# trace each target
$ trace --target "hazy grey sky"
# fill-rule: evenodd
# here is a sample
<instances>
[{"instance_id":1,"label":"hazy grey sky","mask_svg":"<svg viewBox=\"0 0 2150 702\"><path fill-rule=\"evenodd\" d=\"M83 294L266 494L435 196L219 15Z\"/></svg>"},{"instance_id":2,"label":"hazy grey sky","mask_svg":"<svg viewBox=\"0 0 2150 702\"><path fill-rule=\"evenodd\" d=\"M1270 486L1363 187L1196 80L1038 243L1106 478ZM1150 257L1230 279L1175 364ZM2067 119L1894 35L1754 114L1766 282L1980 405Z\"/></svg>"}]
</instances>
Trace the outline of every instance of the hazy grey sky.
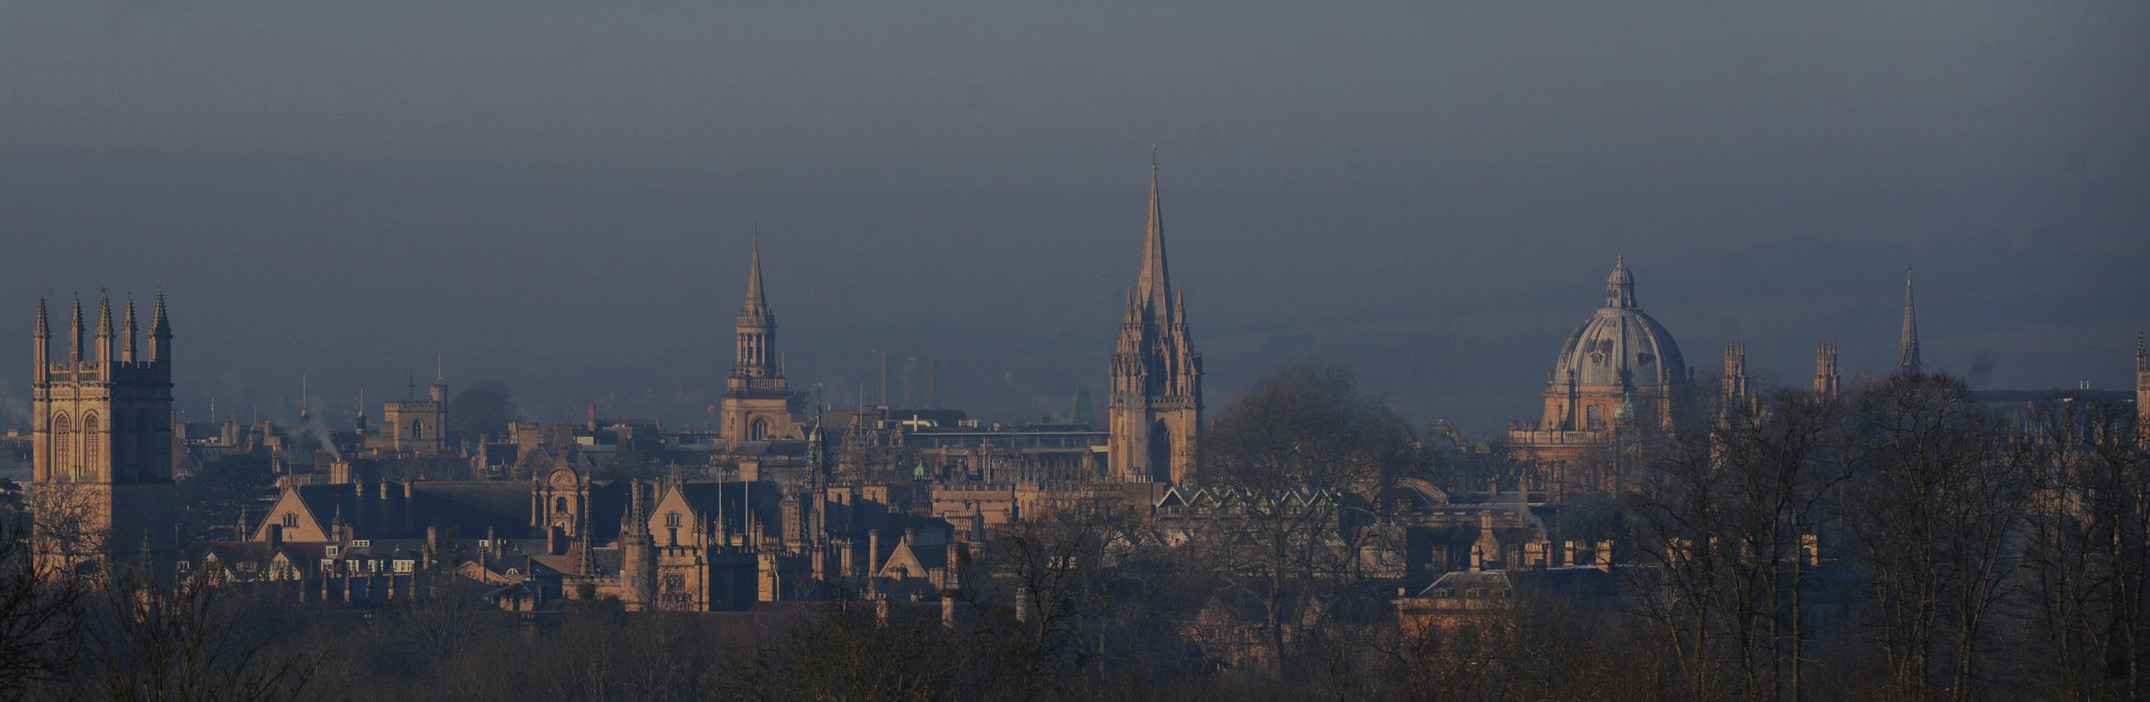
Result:
<instances>
[{"instance_id":1,"label":"hazy grey sky","mask_svg":"<svg viewBox=\"0 0 2150 702\"><path fill-rule=\"evenodd\" d=\"M1149 145L1160 145L1173 271L1208 363L1213 406L1278 361L1310 352L1358 362L1364 382L1422 420L1452 418L1477 433L1530 417L1560 341L1596 307L1613 255L1626 254L1644 307L1672 330L1693 366L1714 366L1726 339L1745 339L1753 367L1777 381L1805 383L1816 339L1838 339L1847 371L1881 371L1893 360L1903 267L1917 266L1927 360L1991 387L2126 386L2134 336L2150 315L2150 3L1907 3L1282 3L413 3L63 2L0 3L0 301L25 334L0 348L0 408L20 412L34 298L167 290L179 333L181 407L287 412L302 372L333 414L348 414L360 386L378 399L444 354L451 383L502 378L540 415L599 411L692 421L721 381L756 221L793 380L828 383L831 402L849 403L880 349L941 359L946 397L994 416L1064 414L1075 384L1101 390L1120 305L1138 263Z\"/></svg>"}]
</instances>

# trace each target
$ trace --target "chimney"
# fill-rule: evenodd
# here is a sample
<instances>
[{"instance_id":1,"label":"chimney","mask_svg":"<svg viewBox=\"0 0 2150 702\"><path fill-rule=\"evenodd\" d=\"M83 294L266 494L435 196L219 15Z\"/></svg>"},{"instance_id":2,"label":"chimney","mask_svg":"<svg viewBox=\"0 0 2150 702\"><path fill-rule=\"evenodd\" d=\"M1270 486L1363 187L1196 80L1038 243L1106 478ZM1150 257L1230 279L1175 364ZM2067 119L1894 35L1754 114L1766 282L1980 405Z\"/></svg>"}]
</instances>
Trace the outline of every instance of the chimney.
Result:
<instances>
[{"instance_id":1,"label":"chimney","mask_svg":"<svg viewBox=\"0 0 2150 702\"><path fill-rule=\"evenodd\" d=\"M955 598L952 593L944 593L941 599L941 622L944 629L952 631L955 627L956 605Z\"/></svg>"},{"instance_id":2,"label":"chimney","mask_svg":"<svg viewBox=\"0 0 2150 702\"><path fill-rule=\"evenodd\" d=\"M879 529L869 529L868 536L868 550L866 560L866 571L869 578L878 572L879 548Z\"/></svg>"},{"instance_id":3,"label":"chimney","mask_svg":"<svg viewBox=\"0 0 2150 702\"><path fill-rule=\"evenodd\" d=\"M427 549L431 552L436 554L441 553L441 548L438 527L430 525L426 528L425 542Z\"/></svg>"},{"instance_id":4,"label":"chimney","mask_svg":"<svg viewBox=\"0 0 2150 702\"><path fill-rule=\"evenodd\" d=\"M1471 550L1468 571L1475 573L1481 570L1483 563L1483 551L1478 546L1474 545Z\"/></svg>"},{"instance_id":5,"label":"chimney","mask_svg":"<svg viewBox=\"0 0 2150 702\"><path fill-rule=\"evenodd\" d=\"M265 533L267 542L272 549L282 546L282 531L283 527L279 524L270 523L266 526Z\"/></svg>"}]
</instances>

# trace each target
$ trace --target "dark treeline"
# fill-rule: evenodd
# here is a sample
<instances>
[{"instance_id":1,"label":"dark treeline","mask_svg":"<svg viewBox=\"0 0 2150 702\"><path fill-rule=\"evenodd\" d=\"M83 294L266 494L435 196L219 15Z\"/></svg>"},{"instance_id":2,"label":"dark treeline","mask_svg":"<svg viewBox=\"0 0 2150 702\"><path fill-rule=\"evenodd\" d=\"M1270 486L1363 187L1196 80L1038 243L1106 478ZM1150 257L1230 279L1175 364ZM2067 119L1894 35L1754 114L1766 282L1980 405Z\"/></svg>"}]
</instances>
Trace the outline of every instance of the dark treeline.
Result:
<instances>
[{"instance_id":1,"label":"dark treeline","mask_svg":"<svg viewBox=\"0 0 2150 702\"><path fill-rule=\"evenodd\" d=\"M1448 626L1399 627L1395 598L1408 584L1380 565L1401 550L1396 483L1509 484L1528 472L1497 447L1429 449L1386 404L1359 392L1347 367L1307 361L1274 372L1217 417L1203 445L1202 486L1223 498L1172 515L1098 500L1015 525L980 547L944 601L797 603L790 609L708 615L622 613L614 602L581 602L533 618L496 610L446 576L423 598L366 612L302 607L276 589L240 591L201 582L135 588L119 577L95 586L30 578L18 526L0 545L0 671L7 696L41 699L764 700L1342 699L1509 700L2117 700L2143 697L2150 556L2150 464L2130 408L2067 403L2002 418L1979 406L1963 382L1943 375L1896 375L1830 399L1799 392L1687 406L1677 431L1630 431L1598 459L1625 465L1623 494L1569 504L1547 528L1552 541L1609 538L1617 543L1616 594L1607 598L1519 584L1508 606L1487 608Z\"/></svg>"}]
</instances>

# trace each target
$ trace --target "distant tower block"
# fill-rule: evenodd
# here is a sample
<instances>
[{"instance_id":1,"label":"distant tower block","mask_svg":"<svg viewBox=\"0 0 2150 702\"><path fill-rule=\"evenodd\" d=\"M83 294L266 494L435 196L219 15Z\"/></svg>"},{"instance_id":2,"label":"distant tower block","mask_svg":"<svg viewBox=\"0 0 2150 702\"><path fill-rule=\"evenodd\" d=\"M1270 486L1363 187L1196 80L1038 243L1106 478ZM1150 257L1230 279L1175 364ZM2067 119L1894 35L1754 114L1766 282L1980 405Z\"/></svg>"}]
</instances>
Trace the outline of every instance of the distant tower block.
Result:
<instances>
[{"instance_id":1,"label":"distant tower block","mask_svg":"<svg viewBox=\"0 0 2150 702\"><path fill-rule=\"evenodd\" d=\"M1139 278L1128 299L1111 368L1111 388L1108 407L1109 472L1112 479L1128 482L1167 482L1186 485L1191 479L1196 459L1202 408L1202 357L1193 347L1187 327L1183 299L1171 287L1163 235L1157 169L1153 158L1144 256Z\"/></svg>"},{"instance_id":2,"label":"distant tower block","mask_svg":"<svg viewBox=\"0 0 2150 702\"><path fill-rule=\"evenodd\" d=\"M68 358L58 361L49 360L50 340L45 302L39 300L33 335L33 498L40 507L71 515L66 524L40 518L32 533L37 568L44 572L92 572L119 563L137 563L146 554L157 578L172 562L174 547L171 328L162 294L155 302L147 354L138 354L132 300L127 301L123 340L114 334L110 296L101 298L93 351L84 357L81 303L73 305Z\"/></svg>"}]
</instances>

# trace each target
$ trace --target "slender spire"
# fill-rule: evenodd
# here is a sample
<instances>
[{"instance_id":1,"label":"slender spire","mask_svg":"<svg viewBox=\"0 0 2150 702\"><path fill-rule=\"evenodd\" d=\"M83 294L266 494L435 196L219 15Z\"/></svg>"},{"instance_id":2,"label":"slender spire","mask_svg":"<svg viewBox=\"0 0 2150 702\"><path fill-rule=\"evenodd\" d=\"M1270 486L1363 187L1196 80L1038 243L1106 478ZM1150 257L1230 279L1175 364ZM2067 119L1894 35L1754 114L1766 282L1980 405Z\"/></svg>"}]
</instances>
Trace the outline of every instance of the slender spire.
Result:
<instances>
[{"instance_id":1,"label":"slender spire","mask_svg":"<svg viewBox=\"0 0 2150 702\"><path fill-rule=\"evenodd\" d=\"M33 334L36 339L49 339L49 329L46 299L41 296L38 301L35 324Z\"/></svg>"},{"instance_id":2,"label":"slender spire","mask_svg":"<svg viewBox=\"0 0 2150 702\"><path fill-rule=\"evenodd\" d=\"M172 351L171 347L172 331L169 323L164 294L160 292L156 297L152 313L151 330L151 343L149 351L150 361L160 363L169 363Z\"/></svg>"},{"instance_id":3,"label":"slender spire","mask_svg":"<svg viewBox=\"0 0 2150 702\"><path fill-rule=\"evenodd\" d=\"M80 299L76 297L72 305L69 341L70 345L69 360L75 362L82 361L83 322Z\"/></svg>"},{"instance_id":4,"label":"slender spire","mask_svg":"<svg viewBox=\"0 0 2150 702\"><path fill-rule=\"evenodd\" d=\"M753 241L750 259L750 274L746 298L747 303L751 306L764 301L763 286L762 267L759 259L758 242L758 233Z\"/></svg>"},{"instance_id":5,"label":"slender spire","mask_svg":"<svg viewBox=\"0 0 2150 702\"><path fill-rule=\"evenodd\" d=\"M1907 268L1902 326L1900 340L1900 352L1898 371L1907 374L1919 374L1922 368L1916 324L1911 270Z\"/></svg>"},{"instance_id":6,"label":"slender spire","mask_svg":"<svg viewBox=\"0 0 2150 702\"><path fill-rule=\"evenodd\" d=\"M136 320L135 305L130 293L127 298L124 313L124 321L122 326L124 330L121 360L128 363L134 363L137 359L137 346L138 328Z\"/></svg>"},{"instance_id":7,"label":"slender spire","mask_svg":"<svg viewBox=\"0 0 2150 702\"><path fill-rule=\"evenodd\" d=\"M1154 312L1167 312L1171 299L1171 289L1161 221L1161 206L1156 159L1156 148L1152 147L1152 162L1145 250L1141 272L1137 287L1137 297Z\"/></svg>"}]
</instances>

